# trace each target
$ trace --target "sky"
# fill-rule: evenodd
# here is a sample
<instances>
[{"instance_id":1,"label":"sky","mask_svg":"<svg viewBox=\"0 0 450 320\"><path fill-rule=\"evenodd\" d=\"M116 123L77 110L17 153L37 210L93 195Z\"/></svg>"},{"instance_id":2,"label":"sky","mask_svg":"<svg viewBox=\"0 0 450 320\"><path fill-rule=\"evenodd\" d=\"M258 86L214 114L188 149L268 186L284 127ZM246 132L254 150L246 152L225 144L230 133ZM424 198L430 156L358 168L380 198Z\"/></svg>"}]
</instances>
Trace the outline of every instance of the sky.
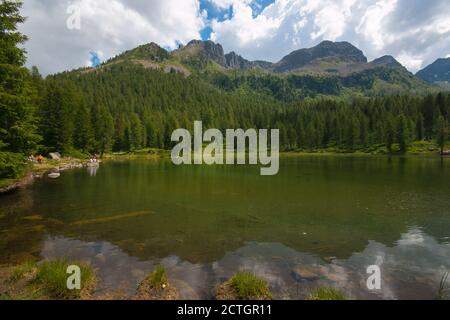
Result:
<instances>
[{"instance_id":1,"label":"sky","mask_svg":"<svg viewBox=\"0 0 450 320\"><path fill-rule=\"evenodd\" d=\"M275 62L294 50L314 46L324 40L347 41L361 49L370 60L388 54L393 56L414 73L439 58L450 57L450 0L444 0L145 0L24 0L22 14L29 18L19 29L30 38L25 47L28 52L27 66L37 65L44 75L86 66L94 66L120 53L145 43L154 42L171 51L193 39L211 40L222 44L226 52L234 51L250 60L264 60Z\"/></svg>"}]
</instances>

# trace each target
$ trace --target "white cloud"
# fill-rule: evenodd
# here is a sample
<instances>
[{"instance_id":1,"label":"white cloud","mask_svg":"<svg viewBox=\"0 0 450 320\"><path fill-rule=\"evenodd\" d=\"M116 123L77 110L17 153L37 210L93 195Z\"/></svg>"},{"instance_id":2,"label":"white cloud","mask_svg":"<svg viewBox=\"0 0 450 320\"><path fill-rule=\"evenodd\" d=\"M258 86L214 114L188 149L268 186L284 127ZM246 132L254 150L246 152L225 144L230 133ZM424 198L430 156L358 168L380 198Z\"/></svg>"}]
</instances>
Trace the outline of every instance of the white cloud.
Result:
<instances>
[{"instance_id":1,"label":"white cloud","mask_svg":"<svg viewBox=\"0 0 450 320\"><path fill-rule=\"evenodd\" d=\"M415 71L439 57L445 56L450 48L450 2L446 0L432 0L425 2L421 0L276 0L273 4L263 10L259 16L255 17L250 14L248 1L241 1L239 6L234 5L235 14L230 20L214 23L214 40L223 44L226 50L234 50L251 59L264 59L276 61L293 50L313 46L323 40L348 41L362 49L370 60L386 54L390 54L402 61L411 71ZM234 0L211 0L221 2L223 7Z\"/></svg>"},{"instance_id":2,"label":"white cloud","mask_svg":"<svg viewBox=\"0 0 450 320\"><path fill-rule=\"evenodd\" d=\"M342 1L333 1L325 5L317 11L314 21L316 31L311 34L311 39L315 40L319 38L326 38L333 41L342 36L347 26L346 22L349 18L351 14L351 10L356 2L355 0L346 0Z\"/></svg>"},{"instance_id":3,"label":"white cloud","mask_svg":"<svg viewBox=\"0 0 450 320\"><path fill-rule=\"evenodd\" d=\"M82 9L82 30L67 30L66 25L68 2L57 0L29 0L24 3L23 13L30 18L20 30L32 38L25 46L29 52L29 65L38 65L45 74L85 65L90 51L103 52L105 59L141 44L153 41L165 47L175 48L179 40L184 43L195 38L200 38L200 32L208 22L213 30L211 36L214 41L221 43L226 51L235 51L247 58L277 61L290 52L301 48L314 46L323 40L348 41L361 48L370 60L386 54L393 55L413 72L450 52L450 1L443 0L276 0L255 17L255 0L207 0L220 10L232 8L233 14L220 21L206 21L207 15L200 11L199 0L71 0L75 4L80 4Z\"/></svg>"},{"instance_id":4,"label":"white cloud","mask_svg":"<svg viewBox=\"0 0 450 320\"><path fill-rule=\"evenodd\" d=\"M423 59L417 56L413 56L405 52L401 52L397 57L397 60L401 63L407 68L411 70L419 70L423 65Z\"/></svg>"},{"instance_id":5,"label":"white cloud","mask_svg":"<svg viewBox=\"0 0 450 320\"><path fill-rule=\"evenodd\" d=\"M397 0L382 0L377 2L373 5L369 6L366 11L362 18L360 24L356 28L356 32L362 36L370 40L377 50L380 50L384 48L386 40L386 35L383 29L384 25L384 21L395 9L397 4Z\"/></svg>"},{"instance_id":6,"label":"white cloud","mask_svg":"<svg viewBox=\"0 0 450 320\"><path fill-rule=\"evenodd\" d=\"M120 0L75 0L70 3L80 6L81 14L81 30L69 30L66 26L68 1L46 0L44 1L25 1L22 13L29 18L26 23L21 27L21 31L30 36L30 40L25 44L29 54L29 65L38 65L45 74L83 66L89 57L89 51L103 52L104 57L110 57L144 43L154 41L165 47L175 48L178 41L184 42L200 37L199 32L204 27L204 19L200 13L198 0L159 0L146 1L134 0L130 1Z\"/></svg>"}]
</instances>

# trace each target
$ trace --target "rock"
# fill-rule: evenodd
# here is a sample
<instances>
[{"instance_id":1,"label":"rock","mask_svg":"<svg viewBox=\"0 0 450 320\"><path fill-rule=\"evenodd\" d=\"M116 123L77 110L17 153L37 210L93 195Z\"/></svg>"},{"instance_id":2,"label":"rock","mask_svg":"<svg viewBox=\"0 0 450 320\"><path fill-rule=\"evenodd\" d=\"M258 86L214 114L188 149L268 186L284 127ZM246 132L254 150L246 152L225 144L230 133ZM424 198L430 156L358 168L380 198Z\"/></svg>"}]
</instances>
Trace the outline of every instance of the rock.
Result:
<instances>
[{"instance_id":1,"label":"rock","mask_svg":"<svg viewBox=\"0 0 450 320\"><path fill-rule=\"evenodd\" d=\"M57 161L61 160L61 154L57 152L53 153L50 153L49 155L52 160L59 160Z\"/></svg>"},{"instance_id":2,"label":"rock","mask_svg":"<svg viewBox=\"0 0 450 320\"><path fill-rule=\"evenodd\" d=\"M328 256L330 257L324 257L323 260L328 263L334 263L337 259L337 258L333 256Z\"/></svg>"},{"instance_id":3,"label":"rock","mask_svg":"<svg viewBox=\"0 0 450 320\"><path fill-rule=\"evenodd\" d=\"M60 177L60 173L58 172L55 172L48 174L48 177L52 179L56 179Z\"/></svg>"}]
</instances>

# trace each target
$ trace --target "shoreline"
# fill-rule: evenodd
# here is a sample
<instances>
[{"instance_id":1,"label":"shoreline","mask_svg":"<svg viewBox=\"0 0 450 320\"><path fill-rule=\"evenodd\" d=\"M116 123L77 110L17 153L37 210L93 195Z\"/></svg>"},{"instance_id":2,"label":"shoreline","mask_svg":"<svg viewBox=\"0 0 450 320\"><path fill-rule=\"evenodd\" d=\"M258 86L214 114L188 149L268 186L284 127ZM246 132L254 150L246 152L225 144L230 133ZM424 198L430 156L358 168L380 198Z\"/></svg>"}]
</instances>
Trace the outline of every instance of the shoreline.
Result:
<instances>
[{"instance_id":1,"label":"shoreline","mask_svg":"<svg viewBox=\"0 0 450 320\"><path fill-rule=\"evenodd\" d=\"M74 169L86 167L86 161L81 159L69 158L63 158L60 160L47 160L43 163L40 164L38 163L29 164L28 167L22 177L15 179L8 179L12 181L6 186L0 189L0 197L14 192L20 189L25 188L33 183L34 183L35 179L39 179L43 178L47 174L54 172L61 172Z\"/></svg>"},{"instance_id":2,"label":"shoreline","mask_svg":"<svg viewBox=\"0 0 450 320\"><path fill-rule=\"evenodd\" d=\"M72 158L63 158L60 160L47 160L42 164L35 163L31 164L22 177L15 179L6 179L3 181L11 181L5 186L0 188L0 197L9 194L26 187L32 184L35 179L39 179L52 172L61 172L69 170L83 168L87 167L87 161L82 159ZM372 153L360 151L350 152L341 152L321 150L315 151L282 151L278 154L282 157L313 156L322 157L338 156L345 157L393 157L397 158L402 157L406 158L411 157L420 157L435 158L450 159L449 155L441 155L434 151L408 152L404 154L394 153L390 154L382 153ZM150 159L154 160L163 159L170 159L170 150L152 149L150 151L146 150L128 153L118 153L108 154L100 161L129 160L141 160Z\"/></svg>"}]
</instances>

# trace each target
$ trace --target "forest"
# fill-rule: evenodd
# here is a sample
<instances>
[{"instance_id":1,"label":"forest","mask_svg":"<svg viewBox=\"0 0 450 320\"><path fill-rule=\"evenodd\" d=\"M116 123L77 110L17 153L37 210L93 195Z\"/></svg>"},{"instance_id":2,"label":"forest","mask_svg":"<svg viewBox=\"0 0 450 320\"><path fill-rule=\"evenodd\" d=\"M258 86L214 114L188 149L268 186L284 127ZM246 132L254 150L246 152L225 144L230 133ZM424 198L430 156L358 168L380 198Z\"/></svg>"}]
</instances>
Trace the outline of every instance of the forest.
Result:
<instances>
[{"instance_id":1,"label":"forest","mask_svg":"<svg viewBox=\"0 0 450 320\"><path fill-rule=\"evenodd\" d=\"M337 90L335 81L313 84L324 90L323 94L311 98L297 81L306 81L293 77L284 81L297 89L286 91L286 85L277 86L277 81L271 79L270 90L256 90L266 78L235 79L215 77L212 83L195 74L188 77L180 73L149 69L129 62L114 63L94 69L85 69L42 77L37 67L25 68L26 53L21 47L27 37L17 31L17 25L25 20L19 13L20 3L5 1L0 4L0 44L0 178L10 178L20 174L26 157L38 153L46 154L55 151L76 157L91 154L103 155L112 152L126 152L149 148L169 149L173 146L170 140L173 129L184 128L190 130L194 121L201 120L206 128L280 129L281 151L311 151L325 149L341 152L369 151L381 148L386 153L406 153L413 141L433 141L443 149L448 136L450 101L450 93L416 94L344 98L327 96L326 94Z\"/></svg>"}]
</instances>

